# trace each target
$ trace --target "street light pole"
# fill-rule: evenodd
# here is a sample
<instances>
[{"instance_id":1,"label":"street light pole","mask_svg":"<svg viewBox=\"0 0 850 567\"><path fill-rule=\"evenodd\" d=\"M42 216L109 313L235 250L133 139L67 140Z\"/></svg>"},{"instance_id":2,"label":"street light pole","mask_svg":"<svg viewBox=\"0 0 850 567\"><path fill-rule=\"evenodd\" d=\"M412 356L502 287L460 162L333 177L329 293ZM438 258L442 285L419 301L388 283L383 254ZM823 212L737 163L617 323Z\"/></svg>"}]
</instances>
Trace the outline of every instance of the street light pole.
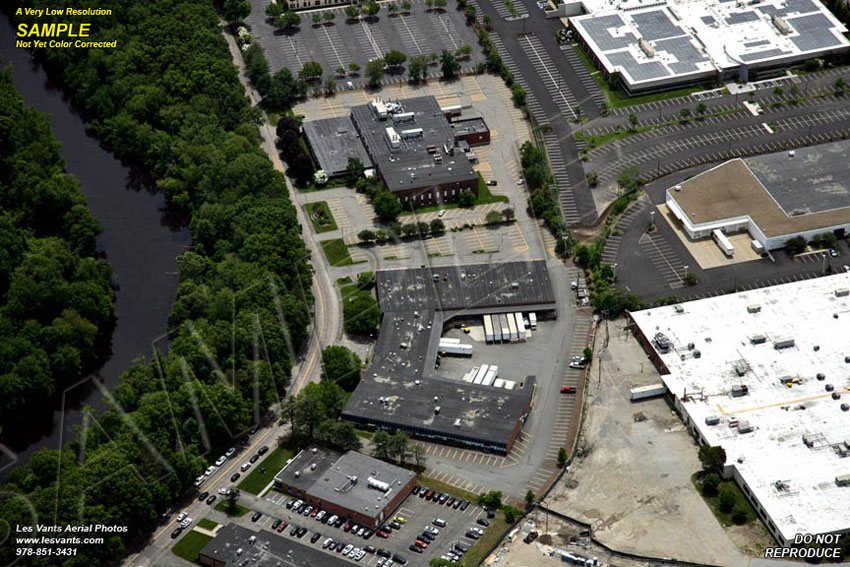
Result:
<instances>
[{"instance_id":1,"label":"street light pole","mask_svg":"<svg viewBox=\"0 0 850 567\"><path fill-rule=\"evenodd\" d=\"M683 268L684 273L683 276L683 282L688 273L688 269L689 267L688 265L684 265Z\"/></svg>"}]
</instances>

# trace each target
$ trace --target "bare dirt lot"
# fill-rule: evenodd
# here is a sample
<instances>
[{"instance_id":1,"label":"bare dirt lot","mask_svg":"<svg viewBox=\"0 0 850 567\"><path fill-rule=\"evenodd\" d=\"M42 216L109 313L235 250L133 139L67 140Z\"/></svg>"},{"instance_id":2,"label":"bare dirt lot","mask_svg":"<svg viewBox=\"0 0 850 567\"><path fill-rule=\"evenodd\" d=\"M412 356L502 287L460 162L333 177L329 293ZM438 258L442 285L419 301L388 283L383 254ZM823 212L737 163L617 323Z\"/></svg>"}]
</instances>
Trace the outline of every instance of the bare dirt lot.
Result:
<instances>
[{"instance_id":1,"label":"bare dirt lot","mask_svg":"<svg viewBox=\"0 0 850 567\"><path fill-rule=\"evenodd\" d=\"M610 340L607 350L603 349L605 330L601 329L597 339L597 356L589 373L587 416L579 446L584 449L584 456L574 461L571 469L546 500L545 505L569 516L592 524L595 537L615 549L655 557L667 557L732 567L746 566L747 560L693 487L690 478L700 468L696 446L677 417L661 398L632 403L628 400L630 387L661 382L659 376L633 337L623 330L624 319L609 323Z\"/></svg>"}]
</instances>

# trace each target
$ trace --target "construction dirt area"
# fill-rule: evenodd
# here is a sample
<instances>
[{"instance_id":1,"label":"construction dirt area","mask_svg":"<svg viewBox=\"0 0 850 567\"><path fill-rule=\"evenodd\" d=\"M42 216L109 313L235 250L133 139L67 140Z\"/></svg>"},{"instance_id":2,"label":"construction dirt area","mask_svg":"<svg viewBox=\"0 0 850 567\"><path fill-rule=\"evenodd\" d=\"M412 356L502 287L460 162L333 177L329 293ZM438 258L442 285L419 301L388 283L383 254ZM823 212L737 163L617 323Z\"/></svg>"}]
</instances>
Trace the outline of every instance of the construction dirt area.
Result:
<instances>
[{"instance_id":1,"label":"construction dirt area","mask_svg":"<svg viewBox=\"0 0 850 567\"><path fill-rule=\"evenodd\" d=\"M606 329L603 325L597 334L596 355L588 371L586 413L579 444L580 455L544 502L544 506L577 520L592 524L594 538L614 549L649 557L670 558L721 566L739 567L748 563L748 556L756 555L772 541L760 524L723 528L694 487L690 477L701 468L697 455L697 446L677 416L662 398L630 402L629 397L631 387L660 383L660 377L631 333L625 330L626 320L621 318L608 324L608 345L605 349Z\"/></svg>"}]
</instances>

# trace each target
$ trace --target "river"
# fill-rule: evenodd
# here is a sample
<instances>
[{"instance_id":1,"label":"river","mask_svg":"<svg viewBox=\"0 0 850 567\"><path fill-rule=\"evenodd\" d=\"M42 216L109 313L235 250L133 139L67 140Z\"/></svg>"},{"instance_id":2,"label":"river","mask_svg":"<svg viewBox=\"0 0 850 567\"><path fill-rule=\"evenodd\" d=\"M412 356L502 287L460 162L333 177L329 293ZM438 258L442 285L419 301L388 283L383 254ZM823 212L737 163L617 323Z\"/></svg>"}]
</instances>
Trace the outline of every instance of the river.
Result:
<instances>
[{"instance_id":1,"label":"river","mask_svg":"<svg viewBox=\"0 0 850 567\"><path fill-rule=\"evenodd\" d=\"M45 447L58 448L71 439L74 427L82 422L82 406L104 409L101 389L92 383L96 380L111 392L119 382L120 375L136 357L151 356L155 344L163 338L177 286L177 257L191 244L188 229L168 219L164 198L144 182L143 177L100 146L99 142L85 133L84 122L57 88L50 83L44 70L33 65L28 51L16 48L13 27L5 14L0 14L0 58L3 66L12 65L15 86L29 105L49 115L54 136L62 143L61 153L68 171L78 179L89 206L105 230L98 239L98 247L112 267L118 284L116 303L117 321L112 334L111 349L95 376L89 377L57 401L52 421L39 430L4 429L0 449L0 477L5 477L15 459L25 463L34 451Z\"/></svg>"}]
</instances>

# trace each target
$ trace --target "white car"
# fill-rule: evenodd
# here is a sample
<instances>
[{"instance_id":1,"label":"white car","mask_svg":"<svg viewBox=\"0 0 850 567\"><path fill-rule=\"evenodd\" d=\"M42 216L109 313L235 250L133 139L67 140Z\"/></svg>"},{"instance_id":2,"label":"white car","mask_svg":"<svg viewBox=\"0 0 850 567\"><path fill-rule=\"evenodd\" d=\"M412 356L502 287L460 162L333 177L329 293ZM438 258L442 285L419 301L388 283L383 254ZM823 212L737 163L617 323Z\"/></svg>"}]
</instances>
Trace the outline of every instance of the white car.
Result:
<instances>
[{"instance_id":1,"label":"white car","mask_svg":"<svg viewBox=\"0 0 850 567\"><path fill-rule=\"evenodd\" d=\"M186 512L181 512L176 518L176 522L182 522L183 519L186 518L187 514Z\"/></svg>"},{"instance_id":2,"label":"white car","mask_svg":"<svg viewBox=\"0 0 850 567\"><path fill-rule=\"evenodd\" d=\"M244 472L250 468L251 464L252 463L244 463L240 468L241 471Z\"/></svg>"},{"instance_id":3,"label":"white car","mask_svg":"<svg viewBox=\"0 0 850 567\"><path fill-rule=\"evenodd\" d=\"M219 488L218 491L219 494L224 495L228 495L230 491L228 488Z\"/></svg>"},{"instance_id":4,"label":"white car","mask_svg":"<svg viewBox=\"0 0 850 567\"><path fill-rule=\"evenodd\" d=\"M235 452L235 448L232 447L228 449L225 454L226 457L231 457Z\"/></svg>"},{"instance_id":5,"label":"white car","mask_svg":"<svg viewBox=\"0 0 850 567\"><path fill-rule=\"evenodd\" d=\"M194 486L197 487L201 486L205 481L206 480L206 476L202 475L198 477L197 477L195 483L194 481Z\"/></svg>"},{"instance_id":6,"label":"white car","mask_svg":"<svg viewBox=\"0 0 850 567\"><path fill-rule=\"evenodd\" d=\"M585 368L587 361L583 356L573 356L571 362L569 363L569 367L575 369L581 369Z\"/></svg>"},{"instance_id":7,"label":"white car","mask_svg":"<svg viewBox=\"0 0 850 567\"><path fill-rule=\"evenodd\" d=\"M364 550L360 549L354 557L356 561L360 561L365 557L366 553Z\"/></svg>"},{"instance_id":8,"label":"white car","mask_svg":"<svg viewBox=\"0 0 850 567\"><path fill-rule=\"evenodd\" d=\"M523 185L524 183L524 179L520 178L517 182L517 185Z\"/></svg>"},{"instance_id":9,"label":"white car","mask_svg":"<svg viewBox=\"0 0 850 567\"><path fill-rule=\"evenodd\" d=\"M485 535L484 534L484 532L481 528L474 526L470 529L476 532L481 536Z\"/></svg>"},{"instance_id":10,"label":"white car","mask_svg":"<svg viewBox=\"0 0 850 567\"><path fill-rule=\"evenodd\" d=\"M224 456L221 456L216 460L215 465L218 467L222 466L227 460L227 457L223 455Z\"/></svg>"},{"instance_id":11,"label":"white car","mask_svg":"<svg viewBox=\"0 0 850 567\"><path fill-rule=\"evenodd\" d=\"M356 556L360 551L360 549L356 547L354 547L348 554L349 557L352 558L356 557Z\"/></svg>"},{"instance_id":12,"label":"white car","mask_svg":"<svg viewBox=\"0 0 850 567\"><path fill-rule=\"evenodd\" d=\"M443 217L445 215L446 211L446 210L443 209L438 212L438 217Z\"/></svg>"},{"instance_id":13,"label":"white car","mask_svg":"<svg viewBox=\"0 0 850 567\"><path fill-rule=\"evenodd\" d=\"M342 552L342 555L347 555L350 553L354 546L350 544L347 544L344 548Z\"/></svg>"},{"instance_id":14,"label":"white car","mask_svg":"<svg viewBox=\"0 0 850 567\"><path fill-rule=\"evenodd\" d=\"M208 469L207 468L204 474L207 476L210 476L216 469L216 467L211 465Z\"/></svg>"},{"instance_id":15,"label":"white car","mask_svg":"<svg viewBox=\"0 0 850 567\"><path fill-rule=\"evenodd\" d=\"M193 522L193 519L189 517L187 517L180 523L181 527L185 529L186 528Z\"/></svg>"},{"instance_id":16,"label":"white car","mask_svg":"<svg viewBox=\"0 0 850 567\"><path fill-rule=\"evenodd\" d=\"M335 524L338 519L338 516L336 515L332 515L328 520L328 525L332 525Z\"/></svg>"},{"instance_id":17,"label":"white car","mask_svg":"<svg viewBox=\"0 0 850 567\"><path fill-rule=\"evenodd\" d=\"M326 515L326 511L322 510L318 512L315 518L317 521L321 521L325 516Z\"/></svg>"},{"instance_id":18,"label":"white car","mask_svg":"<svg viewBox=\"0 0 850 567\"><path fill-rule=\"evenodd\" d=\"M325 550L326 549L329 547L330 543L332 540L332 538L326 538L323 543L322 546Z\"/></svg>"},{"instance_id":19,"label":"white car","mask_svg":"<svg viewBox=\"0 0 850 567\"><path fill-rule=\"evenodd\" d=\"M431 526L424 526L424 531L430 534L435 535L439 535L439 530Z\"/></svg>"}]
</instances>

